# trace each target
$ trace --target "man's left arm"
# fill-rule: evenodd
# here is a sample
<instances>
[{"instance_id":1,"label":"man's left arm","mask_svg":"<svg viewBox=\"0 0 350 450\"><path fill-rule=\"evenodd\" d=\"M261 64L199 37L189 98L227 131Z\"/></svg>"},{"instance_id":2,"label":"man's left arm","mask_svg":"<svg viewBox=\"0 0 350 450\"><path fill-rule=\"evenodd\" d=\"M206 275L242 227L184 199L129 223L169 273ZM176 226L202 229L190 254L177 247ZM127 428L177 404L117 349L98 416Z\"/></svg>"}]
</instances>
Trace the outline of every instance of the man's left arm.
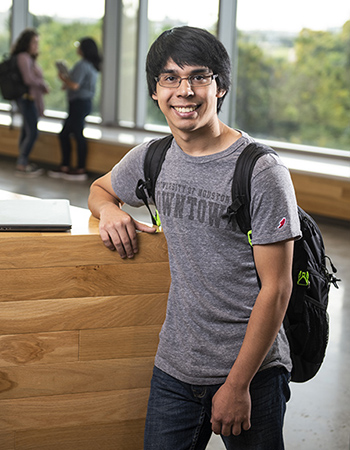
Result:
<instances>
[{"instance_id":1,"label":"man's left arm","mask_svg":"<svg viewBox=\"0 0 350 450\"><path fill-rule=\"evenodd\" d=\"M254 245L253 250L256 268L261 282L261 289L258 295L249 320L242 346L235 362L225 382L213 397L211 421L213 432L227 436L231 434L237 435L241 433L242 428L246 430L250 428L251 401L249 392L250 382L260 367L275 339L281 326L286 311L292 288L292 282L291 273L294 241L290 240L266 245Z\"/></svg>"}]
</instances>

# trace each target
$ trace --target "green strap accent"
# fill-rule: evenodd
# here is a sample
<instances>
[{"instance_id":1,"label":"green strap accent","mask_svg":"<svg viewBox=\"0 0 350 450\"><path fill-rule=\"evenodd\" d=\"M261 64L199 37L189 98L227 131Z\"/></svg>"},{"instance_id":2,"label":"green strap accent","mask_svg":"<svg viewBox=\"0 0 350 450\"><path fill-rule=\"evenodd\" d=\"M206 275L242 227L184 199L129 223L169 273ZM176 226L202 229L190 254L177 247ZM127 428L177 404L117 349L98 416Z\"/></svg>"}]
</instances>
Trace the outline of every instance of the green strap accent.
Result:
<instances>
[{"instance_id":1,"label":"green strap accent","mask_svg":"<svg viewBox=\"0 0 350 450\"><path fill-rule=\"evenodd\" d=\"M305 271L300 271L298 275L297 284L298 285L302 286L309 287L310 284L309 279L309 273L308 271L304 272Z\"/></svg>"},{"instance_id":2,"label":"green strap accent","mask_svg":"<svg viewBox=\"0 0 350 450\"><path fill-rule=\"evenodd\" d=\"M249 244L250 244L251 247L252 245L252 230L249 230L247 234Z\"/></svg>"},{"instance_id":3,"label":"green strap accent","mask_svg":"<svg viewBox=\"0 0 350 450\"><path fill-rule=\"evenodd\" d=\"M161 225L161 220L159 215L158 210L155 210L155 218L156 224L159 228Z\"/></svg>"}]
</instances>

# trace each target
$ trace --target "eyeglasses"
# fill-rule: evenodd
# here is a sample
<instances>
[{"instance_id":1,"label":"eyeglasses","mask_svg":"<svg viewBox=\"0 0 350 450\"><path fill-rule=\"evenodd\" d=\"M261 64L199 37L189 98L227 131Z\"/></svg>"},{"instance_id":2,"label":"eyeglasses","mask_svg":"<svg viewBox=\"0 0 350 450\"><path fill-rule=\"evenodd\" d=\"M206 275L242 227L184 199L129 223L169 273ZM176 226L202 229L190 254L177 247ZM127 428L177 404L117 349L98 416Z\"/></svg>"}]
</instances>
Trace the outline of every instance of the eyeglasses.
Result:
<instances>
[{"instance_id":1,"label":"eyeglasses","mask_svg":"<svg viewBox=\"0 0 350 450\"><path fill-rule=\"evenodd\" d=\"M178 88L181 84L182 80L187 80L191 87L198 87L207 86L211 84L213 79L216 79L218 76L218 74L197 74L191 75L187 77L181 77L170 74L164 74L154 78L158 82L160 86L168 88Z\"/></svg>"}]
</instances>

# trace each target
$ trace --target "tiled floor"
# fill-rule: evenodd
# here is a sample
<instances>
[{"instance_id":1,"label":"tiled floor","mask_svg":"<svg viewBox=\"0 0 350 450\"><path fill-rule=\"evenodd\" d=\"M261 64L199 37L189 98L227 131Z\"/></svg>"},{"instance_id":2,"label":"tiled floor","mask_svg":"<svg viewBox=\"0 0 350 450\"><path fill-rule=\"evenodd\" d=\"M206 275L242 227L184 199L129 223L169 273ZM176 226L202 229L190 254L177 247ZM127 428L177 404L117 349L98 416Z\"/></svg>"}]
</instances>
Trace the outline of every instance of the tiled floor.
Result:
<instances>
[{"instance_id":1,"label":"tiled floor","mask_svg":"<svg viewBox=\"0 0 350 450\"><path fill-rule=\"evenodd\" d=\"M292 393L292 398L288 405L285 423L285 441L287 450L349 450L350 414L350 235L349 225L317 219L323 233L327 252L337 267L339 276L342 280L339 291L331 287L329 307L330 323L330 339L325 361L320 371L314 379L304 384L291 383ZM73 182L51 179L45 176L35 179L24 179L14 177L14 160L10 158L0 157L0 189L43 198L68 198L73 206L87 207L87 199L89 186L95 177L91 176L86 182ZM225 449L219 437L213 436L206 450L219 450Z\"/></svg>"}]
</instances>

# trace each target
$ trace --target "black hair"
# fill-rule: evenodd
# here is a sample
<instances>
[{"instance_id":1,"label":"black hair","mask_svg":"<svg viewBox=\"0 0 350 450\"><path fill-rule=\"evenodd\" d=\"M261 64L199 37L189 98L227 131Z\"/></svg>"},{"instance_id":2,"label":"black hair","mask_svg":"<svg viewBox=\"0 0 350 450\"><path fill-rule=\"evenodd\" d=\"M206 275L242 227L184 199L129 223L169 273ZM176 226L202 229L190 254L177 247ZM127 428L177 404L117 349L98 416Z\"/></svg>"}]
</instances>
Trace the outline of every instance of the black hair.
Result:
<instances>
[{"instance_id":1,"label":"black hair","mask_svg":"<svg viewBox=\"0 0 350 450\"><path fill-rule=\"evenodd\" d=\"M151 46L146 59L146 72L149 95L152 97L156 90L156 82L155 78L163 71L170 57L180 68L187 65L197 65L209 68L214 74L218 74L216 81L219 89L225 90L226 94L217 100L217 111L220 111L224 98L229 90L231 82L231 65L230 58L223 44L213 35L206 30L198 28L186 26L172 28L162 33Z\"/></svg>"},{"instance_id":2,"label":"black hair","mask_svg":"<svg viewBox=\"0 0 350 450\"><path fill-rule=\"evenodd\" d=\"M24 29L17 39L13 46L11 53L12 55L16 55L23 52L28 52L32 38L36 36L39 36L39 34L35 29L31 28Z\"/></svg>"},{"instance_id":3,"label":"black hair","mask_svg":"<svg viewBox=\"0 0 350 450\"><path fill-rule=\"evenodd\" d=\"M79 41L80 45L80 48L83 58L92 63L96 70L100 71L101 67L102 58L99 54L97 45L95 41L91 38L87 37L85 38L84 38Z\"/></svg>"}]
</instances>

